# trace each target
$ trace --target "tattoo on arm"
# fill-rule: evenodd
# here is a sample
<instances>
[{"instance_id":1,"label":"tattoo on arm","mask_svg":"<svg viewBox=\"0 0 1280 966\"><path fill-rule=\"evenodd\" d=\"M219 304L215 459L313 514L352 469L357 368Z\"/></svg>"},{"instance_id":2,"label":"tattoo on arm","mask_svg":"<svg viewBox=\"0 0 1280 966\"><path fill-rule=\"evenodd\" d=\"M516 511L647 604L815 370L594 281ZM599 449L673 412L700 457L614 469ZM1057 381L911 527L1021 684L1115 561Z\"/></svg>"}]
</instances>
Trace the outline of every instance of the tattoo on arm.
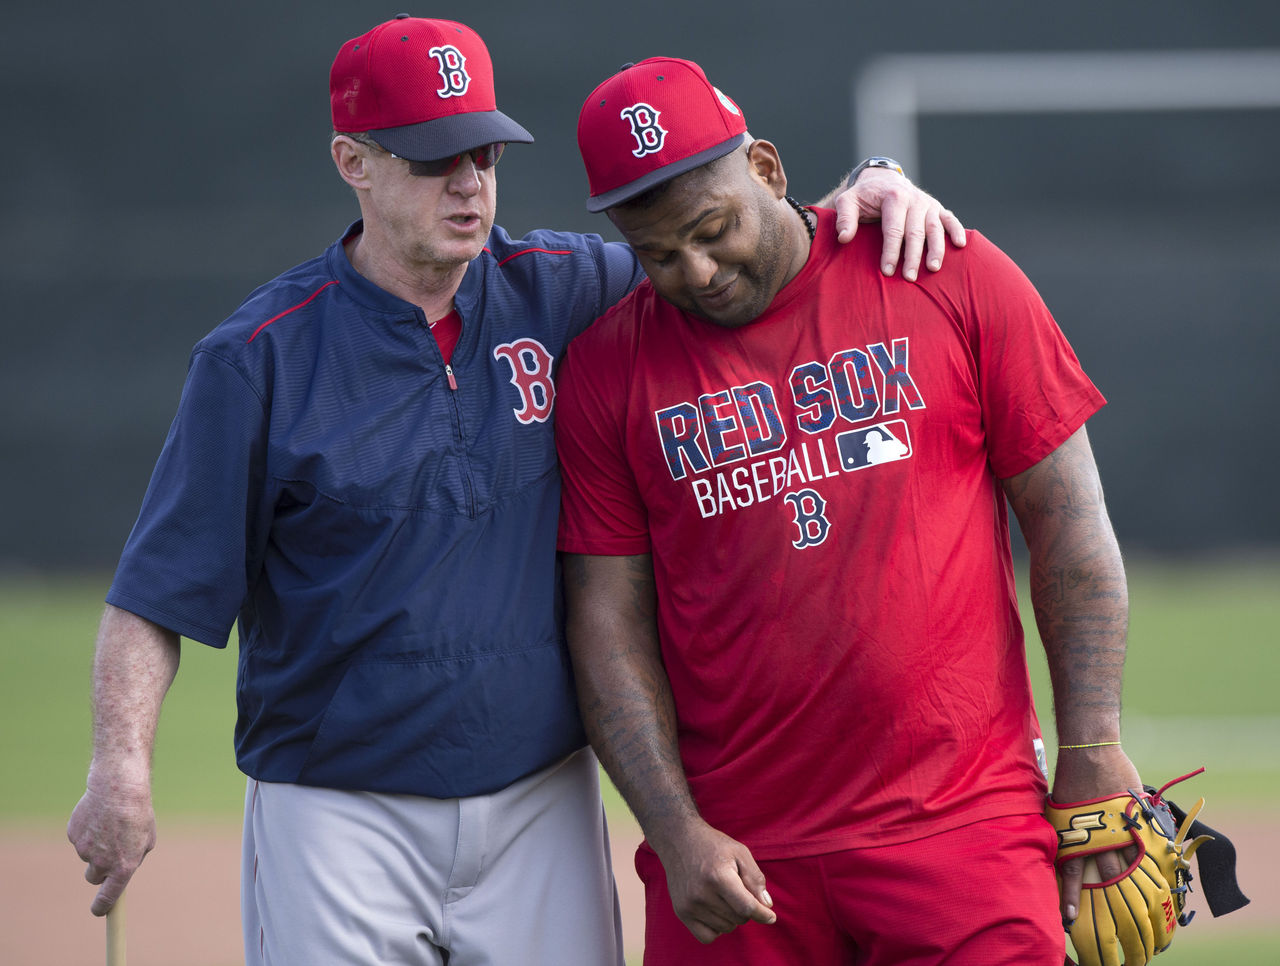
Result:
<instances>
[{"instance_id":1,"label":"tattoo on arm","mask_svg":"<svg viewBox=\"0 0 1280 966\"><path fill-rule=\"evenodd\" d=\"M1118 728L1128 617L1128 601L1122 560L1105 508L1094 461L1083 428L1029 471L1004 482L1005 490L1021 526L1030 554L1030 591L1037 625L1050 666L1060 737L1065 727L1071 741L1075 729ZM1098 740L1090 733L1085 740Z\"/></svg>"},{"instance_id":2,"label":"tattoo on arm","mask_svg":"<svg viewBox=\"0 0 1280 966\"><path fill-rule=\"evenodd\" d=\"M574 664L581 714L592 745L608 773L651 839L662 835L670 825L697 815L679 756L677 719L669 681L661 657L656 620L656 597L650 556L607 558L567 555L565 561L569 645Z\"/></svg>"}]
</instances>

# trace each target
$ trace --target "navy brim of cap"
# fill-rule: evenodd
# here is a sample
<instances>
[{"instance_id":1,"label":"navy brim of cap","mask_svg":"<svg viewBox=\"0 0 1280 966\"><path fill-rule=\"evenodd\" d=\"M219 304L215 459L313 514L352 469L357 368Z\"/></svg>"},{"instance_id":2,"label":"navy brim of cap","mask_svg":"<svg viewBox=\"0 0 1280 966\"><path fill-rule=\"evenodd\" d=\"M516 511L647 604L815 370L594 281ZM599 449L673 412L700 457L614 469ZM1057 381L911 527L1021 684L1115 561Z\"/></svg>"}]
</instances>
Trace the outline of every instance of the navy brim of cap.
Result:
<instances>
[{"instance_id":1,"label":"navy brim of cap","mask_svg":"<svg viewBox=\"0 0 1280 966\"><path fill-rule=\"evenodd\" d=\"M652 171L618 188L588 198L586 204L587 211L599 212L620 204L645 192L654 187L726 155L750 140L750 133L743 133L693 155L670 163Z\"/></svg>"},{"instance_id":2,"label":"navy brim of cap","mask_svg":"<svg viewBox=\"0 0 1280 966\"><path fill-rule=\"evenodd\" d=\"M500 142L532 143L535 139L525 128L501 112L496 110L489 112L474 112L452 115L417 124L373 130L367 133L384 148L402 158L414 161L433 161L451 157L489 143Z\"/></svg>"}]
</instances>

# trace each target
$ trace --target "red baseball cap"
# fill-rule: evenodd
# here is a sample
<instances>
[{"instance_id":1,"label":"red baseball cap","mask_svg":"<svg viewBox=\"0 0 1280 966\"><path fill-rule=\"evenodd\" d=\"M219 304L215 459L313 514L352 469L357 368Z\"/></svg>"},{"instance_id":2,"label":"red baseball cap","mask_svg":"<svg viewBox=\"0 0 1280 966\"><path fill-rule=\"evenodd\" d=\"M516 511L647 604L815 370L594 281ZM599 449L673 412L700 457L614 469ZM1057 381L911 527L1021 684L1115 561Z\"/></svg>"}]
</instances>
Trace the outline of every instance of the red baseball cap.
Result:
<instances>
[{"instance_id":1,"label":"red baseball cap","mask_svg":"<svg viewBox=\"0 0 1280 966\"><path fill-rule=\"evenodd\" d=\"M737 105L709 82L700 66L690 61L673 58L652 58L625 66L593 91L580 111L577 140L588 175L590 195L585 206L591 211L598 212L623 202L659 184L727 154L748 140L744 116Z\"/></svg>"},{"instance_id":2,"label":"red baseball cap","mask_svg":"<svg viewBox=\"0 0 1280 966\"><path fill-rule=\"evenodd\" d=\"M496 109L492 63L486 46L474 29L453 21L417 18L402 14L343 44L334 60L330 75L332 126L337 132L368 132L381 146L407 160L428 161L447 158L491 142L533 142L533 136L522 126Z\"/></svg>"}]
</instances>

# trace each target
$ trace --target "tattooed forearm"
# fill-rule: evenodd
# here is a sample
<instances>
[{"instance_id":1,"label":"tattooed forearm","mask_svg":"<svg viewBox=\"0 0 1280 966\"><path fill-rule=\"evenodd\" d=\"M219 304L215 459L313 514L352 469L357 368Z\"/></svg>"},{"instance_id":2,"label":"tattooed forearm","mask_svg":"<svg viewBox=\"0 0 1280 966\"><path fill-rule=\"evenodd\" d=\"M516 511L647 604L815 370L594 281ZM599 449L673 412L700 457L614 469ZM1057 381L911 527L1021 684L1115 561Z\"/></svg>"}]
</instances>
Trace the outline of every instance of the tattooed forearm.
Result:
<instances>
[{"instance_id":1,"label":"tattooed forearm","mask_svg":"<svg viewBox=\"0 0 1280 966\"><path fill-rule=\"evenodd\" d=\"M1052 679L1059 738L1065 742L1107 740L1118 737L1122 679L1128 620L1128 600L1122 560L1105 508L1095 466L1083 428L1029 471L1005 482L1005 490L1021 526L1030 554L1030 592L1039 634L1044 645Z\"/></svg>"},{"instance_id":2,"label":"tattooed forearm","mask_svg":"<svg viewBox=\"0 0 1280 966\"><path fill-rule=\"evenodd\" d=\"M656 596L650 556L614 557L567 555L564 562L568 611L567 630L582 716L589 740L609 775L636 816L650 842L658 842L681 824L697 816L678 750L676 715L669 682L662 660L656 624Z\"/></svg>"}]
</instances>

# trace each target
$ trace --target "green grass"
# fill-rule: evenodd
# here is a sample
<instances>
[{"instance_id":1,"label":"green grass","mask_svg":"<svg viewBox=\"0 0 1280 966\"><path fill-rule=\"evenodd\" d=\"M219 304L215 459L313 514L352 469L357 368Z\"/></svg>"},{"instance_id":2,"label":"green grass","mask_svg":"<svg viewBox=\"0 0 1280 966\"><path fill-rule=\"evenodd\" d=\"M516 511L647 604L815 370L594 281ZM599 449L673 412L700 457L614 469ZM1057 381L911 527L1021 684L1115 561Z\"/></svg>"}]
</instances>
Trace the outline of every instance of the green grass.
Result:
<instances>
[{"instance_id":1,"label":"green grass","mask_svg":"<svg viewBox=\"0 0 1280 966\"><path fill-rule=\"evenodd\" d=\"M1125 679L1123 733L1126 749L1148 783L1159 784L1203 765L1207 768L1180 796L1248 806L1274 802L1280 790L1280 716L1275 689L1280 677L1280 649L1274 645L1280 622L1280 560L1270 559L1210 565L1145 561L1128 561L1131 617ZM1049 749L1055 747L1048 675L1026 598L1024 580L1022 612L1028 628L1028 651L1037 705Z\"/></svg>"},{"instance_id":2,"label":"green grass","mask_svg":"<svg viewBox=\"0 0 1280 966\"><path fill-rule=\"evenodd\" d=\"M1125 744L1147 781L1159 783L1204 764L1209 768L1182 797L1206 796L1208 822L1215 807L1263 808L1273 818L1280 785L1280 717L1274 688L1280 679L1280 648L1274 644L1280 617L1280 559L1216 564L1130 561L1131 633L1125 692ZM6 779L0 801L0 823L64 822L81 792L90 753L90 678L93 643L108 578L0 580L0 761ZM155 803L162 822L238 822L244 785L233 755L235 645L223 651L184 641L182 666L163 710L155 764ZM1280 930L1222 933L1208 920L1181 932L1167 960L1173 966L1269 966L1280 961ZM1045 664L1033 629L1028 634L1031 671L1048 746L1054 747ZM605 787L606 803L614 815L625 808L612 787Z\"/></svg>"},{"instance_id":3,"label":"green grass","mask_svg":"<svg viewBox=\"0 0 1280 966\"><path fill-rule=\"evenodd\" d=\"M1148 781L1163 781L1204 764L1210 769L1191 788L1212 801L1248 806L1275 800L1280 790L1280 719L1274 687L1280 679L1280 650L1274 643L1280 616L1280 559L1204 565L1173 562L1130 562L1131 630L1125 693L1125 745ZM108 578L91 578L0 581L0 762L8 776L39 776L36 780L8 781L0 802L0 820L39 820L65 816L80 794L90 753L90 678L93 643ZM244 789L233 755L235 643L224 651L184 641L181 669L163 709L155 766L155 795L158 811L168 817L236 819ZM1054 747L1044 658L1032 629L1028 637L1033 680L1049 747ZM622 808L613 791L607 790L612 808Z\"/></svg>"},{"instance_id":4,"label":"green grass","mask_svg":"<svg viewBox=\"0 0 1280 966\"><path fill-rule=\"evenodd\" d=\"M1198 917L1190 926L1177 932L1169 950L1156 961L1162 966L1273 966L1280 961L1280 933L1274 930L1223 935L1222 930L1214 928L1212 919L1201 922Z\"/></svg>"},{"instance_id":5,"label":"green grass","mask_svg":"<svg viewBox=\"0 0 1280 966\"><path fill-rule=\"evenodd\" d=\"M0 803L0 821L41 821L66 818L82 792L91 750L91 668L95 635L109 578L99 577L0 581L0 762L8 779ZM154 797L158 814L167 818L236 820L243 805L244 779L235 766L232 736L235 720L234 691L236 653L234 645L222 651L184 640L181 668L163 708L155 756Z\"/></svg>"}]
</instances>

